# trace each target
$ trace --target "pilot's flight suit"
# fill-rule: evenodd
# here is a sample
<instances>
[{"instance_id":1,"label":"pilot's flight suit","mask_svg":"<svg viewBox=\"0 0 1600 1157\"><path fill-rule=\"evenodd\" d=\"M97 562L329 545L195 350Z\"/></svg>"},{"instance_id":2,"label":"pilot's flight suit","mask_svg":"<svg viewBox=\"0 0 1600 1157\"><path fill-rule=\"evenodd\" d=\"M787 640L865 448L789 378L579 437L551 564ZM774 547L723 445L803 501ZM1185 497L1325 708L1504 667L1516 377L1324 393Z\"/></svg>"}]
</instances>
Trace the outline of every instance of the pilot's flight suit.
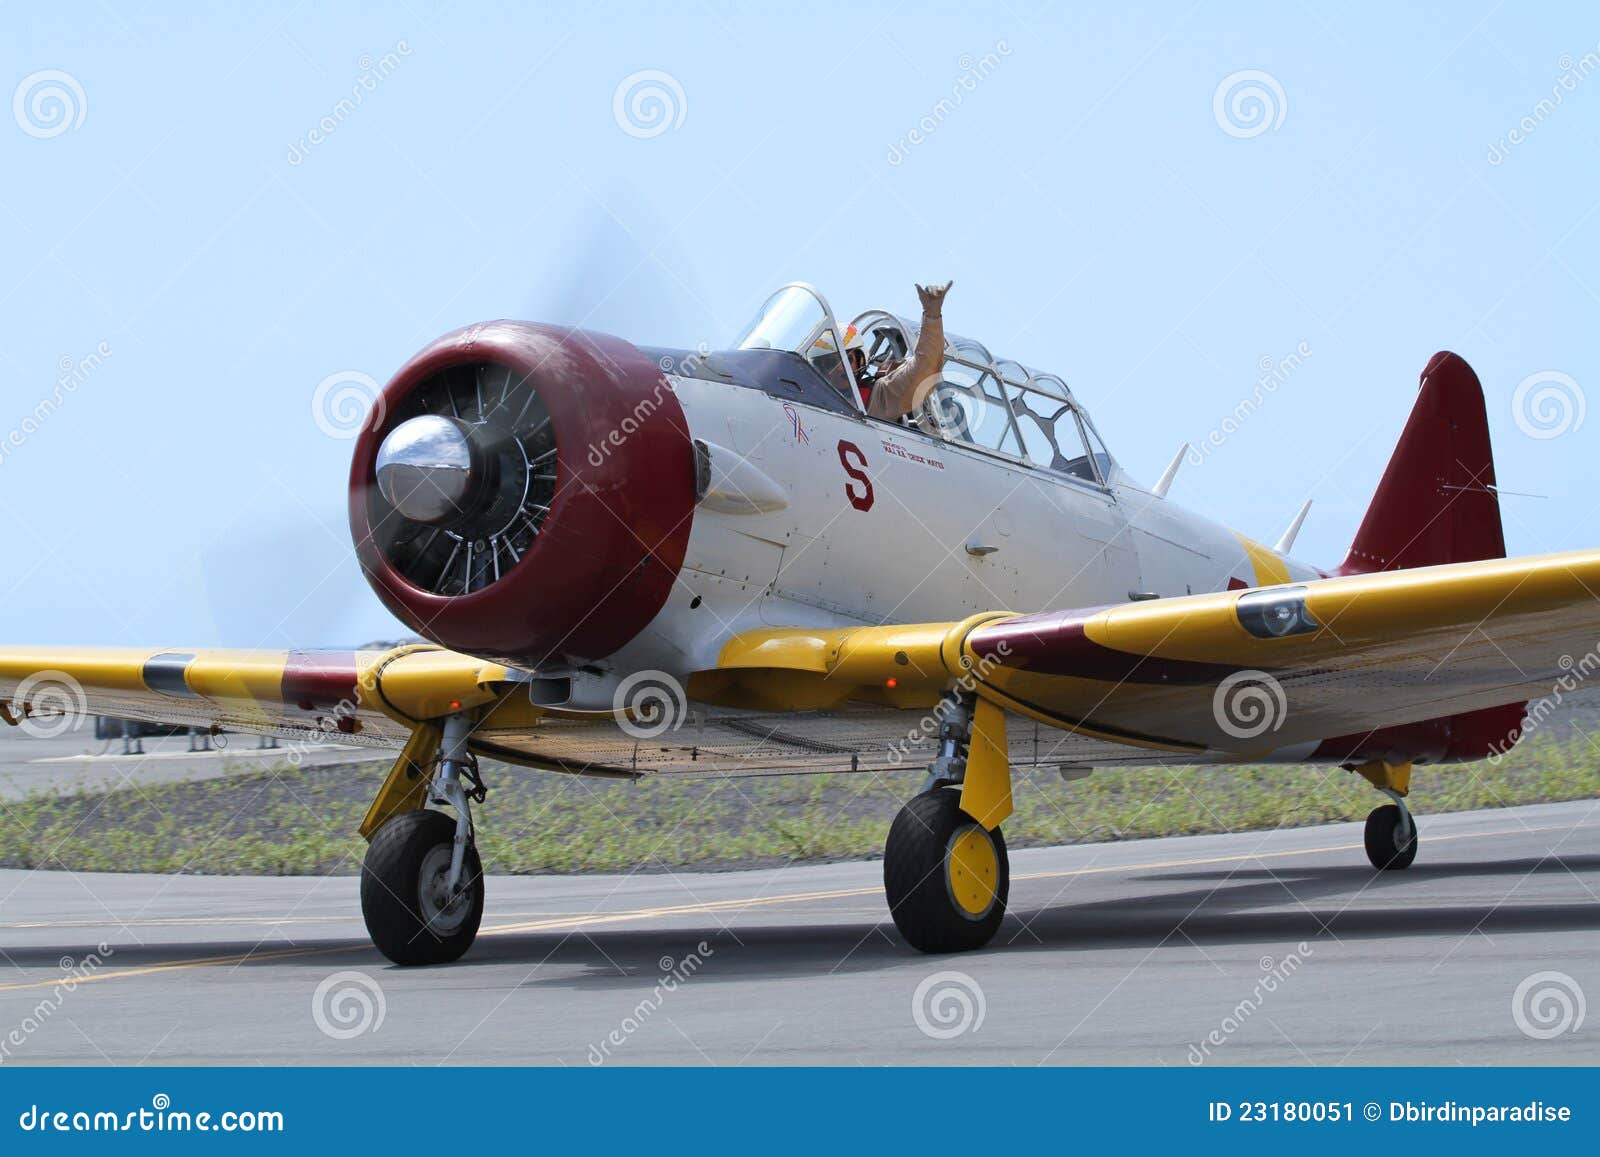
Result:
<instances>
[{"instance_id":1,"label":"pilot's flight suit","mask_svg":"<svg viewBox=\"0 0 1600 1157\"><path fill-rule=\"evenodd\" d=\"M918 339L911 357L893 369L880 375L874 380L867 409L871 416L892 420L917 409L940 380L945 343L941 309L937 312L923 311Z\"/></svg>"}]
</instances>

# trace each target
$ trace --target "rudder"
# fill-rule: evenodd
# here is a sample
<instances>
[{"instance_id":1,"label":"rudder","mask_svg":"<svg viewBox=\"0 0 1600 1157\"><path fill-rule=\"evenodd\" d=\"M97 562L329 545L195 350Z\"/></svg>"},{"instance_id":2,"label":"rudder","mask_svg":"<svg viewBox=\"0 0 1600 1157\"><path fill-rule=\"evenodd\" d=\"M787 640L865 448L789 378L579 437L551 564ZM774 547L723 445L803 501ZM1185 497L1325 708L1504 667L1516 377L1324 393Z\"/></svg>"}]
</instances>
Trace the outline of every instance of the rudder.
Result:
<instances>
[{"instance_id":1,"label":"rudder","mask_svg":"<svg viewBox=\"0 0 1600 1157\"><path fill-rule=\"evenodd\" d=\"M1349 575L1504 557L1505 547L1484 398L1479 378L1463 358L1444 350L1433 357L1422 374L1420 393L1344 562L1335 573Z\"/></svg>"}]
</instances>

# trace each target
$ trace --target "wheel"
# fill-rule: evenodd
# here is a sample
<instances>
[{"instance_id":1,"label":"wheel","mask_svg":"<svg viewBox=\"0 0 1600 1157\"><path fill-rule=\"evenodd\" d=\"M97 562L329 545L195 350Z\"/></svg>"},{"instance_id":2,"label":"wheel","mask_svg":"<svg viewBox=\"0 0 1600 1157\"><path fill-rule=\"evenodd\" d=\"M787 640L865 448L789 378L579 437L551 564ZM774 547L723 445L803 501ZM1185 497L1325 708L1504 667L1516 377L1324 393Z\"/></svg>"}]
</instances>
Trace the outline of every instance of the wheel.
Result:
<instances>
[{"instance_id":1,"label":"wheel","mask_svg":"<svg viewBox=\"0 0 1600 1157\"><path fill-rule=\"evenodd\" d=\"M463 869L464 889L452 902L445 897L456 824L452 816L439 811L421 810L398 814L383 825L372 838L362 865L361 902L365 924L377 949L399 966L448 963L461 957L474 942L483 913L484 887L480 858L472 843L466 849Z\"/></svg>"},{"instance_id":2,"label":"wheel","mask_svg":"<svg viewBox=\"0 0 1600 1157\"><path fill-rule=\"evenodd\" d=\"M1379 870L1397 870L1409 867L1415 859L1418 848L1418 836L1413 822L1409 840L1402 845L1399 838L1401 827L1401 809L1393 803L1376 807L1367 817L1364 835L1365 850L1372 865Z\"/></svg>"},{"instance_id":3,"label":"wheel","mask_svg":"<svg viewBox=\"0 0 1600 1157\"><path fill-rule=\"evenodd\" d=\"M993 938L1004 916L1009 888L1009 864L1001 830L987 831L959 808L959 792L941 788L917 796L904 805L891 826L885 850L884 885L892 917L901 934L915 948L932 954L981 948Z\"/></svg>"}]
</instances>

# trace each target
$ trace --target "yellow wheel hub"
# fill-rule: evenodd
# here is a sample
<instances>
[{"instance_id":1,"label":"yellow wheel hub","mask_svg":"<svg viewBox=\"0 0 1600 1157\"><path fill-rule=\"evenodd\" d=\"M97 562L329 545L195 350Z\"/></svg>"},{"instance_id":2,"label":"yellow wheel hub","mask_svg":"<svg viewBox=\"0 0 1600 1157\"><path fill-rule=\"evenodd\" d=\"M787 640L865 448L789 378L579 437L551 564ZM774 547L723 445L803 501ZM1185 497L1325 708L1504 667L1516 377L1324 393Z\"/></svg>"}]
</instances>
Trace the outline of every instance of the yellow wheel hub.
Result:
<instances>
[{"instance_id":1,"label":"yellow wheel hub","mask_svg":"<svg viewBox=\"0 0 1600 1157\"><path fill-rule=\"evenodd\" d=\"M950 896L960 911L974 919L985 916L995 902L998 883L999 864L994 845L988 834L978 825L972 824L955 833L948 846L946 857L946 878Z\"/></svg>"}]
</instances>

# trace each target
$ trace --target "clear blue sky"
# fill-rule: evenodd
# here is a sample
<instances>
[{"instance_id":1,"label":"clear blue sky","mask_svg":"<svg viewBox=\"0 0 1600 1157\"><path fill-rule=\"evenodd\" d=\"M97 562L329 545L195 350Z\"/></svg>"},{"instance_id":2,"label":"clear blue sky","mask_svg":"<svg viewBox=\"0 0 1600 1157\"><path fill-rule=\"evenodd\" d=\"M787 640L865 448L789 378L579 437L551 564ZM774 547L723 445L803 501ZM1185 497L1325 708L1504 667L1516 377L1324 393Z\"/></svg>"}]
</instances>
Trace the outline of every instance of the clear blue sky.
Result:
<instances>
[{"instance_id":1,"label":"clear blue sky","mask_svg":"<svg viewBox=\"0 0 1600 1157\"><path fill-rule=\"evenodd\" d=\"M1582 426L1539 439L1518 428L1512 395L1529 375L1556 370L1582 391L1600 389L1600 71L1582 75L1582 58L1600 59L1600 18L1589 5L1339 3L1099 5L704 5L238 4L228 10L110 0L7 4L0 11L0 95L14 98L0 125L0 443L55 390L61 364L111 351L0 463L0 637L10 641L282 646L354 642L395 631L350 559L343 506L350 443L321 432L311 410L318 383L345 370L385 379L422 343L452 326L505 315L584 323L649 342L724 342L773 286L810 279L846 314L875 304L910 312L913 280L955 278L946 314L953 329L1069 379L1126 467L1152 481L1182 441L1202 439L1253 389L1261 363L1308 345L1312 356L1200 467L1184 467L1172 497L1257 537L1274 536L1306 496L1317 501L1296 553L1325 565L1341 558L1434 350L1460 351L1485 379L1502 487L1546 496L1504 500L1511 553L1600 546L1600 396ZM668 123L615 117L618 83L643 69L670 73ZM1268 124L1215 111L1219 83L1245 69L1270 74ZM26 77L71 105L33 104ZM333 129L290 157L324 117Z\"/></svg>"}]
</instances>

